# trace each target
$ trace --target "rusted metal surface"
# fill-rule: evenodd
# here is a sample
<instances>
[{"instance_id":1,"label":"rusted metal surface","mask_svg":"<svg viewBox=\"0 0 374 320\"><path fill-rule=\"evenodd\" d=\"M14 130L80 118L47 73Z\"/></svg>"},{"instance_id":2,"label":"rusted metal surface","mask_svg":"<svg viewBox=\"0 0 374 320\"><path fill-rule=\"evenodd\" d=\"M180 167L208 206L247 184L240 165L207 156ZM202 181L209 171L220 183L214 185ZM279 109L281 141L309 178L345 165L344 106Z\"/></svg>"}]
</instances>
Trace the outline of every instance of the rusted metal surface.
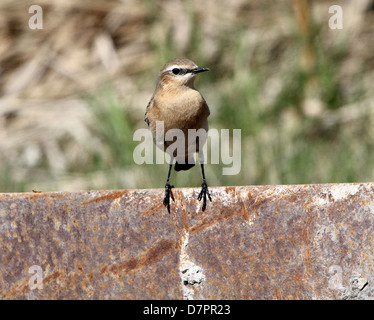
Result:
<instances>
[{"instance_id":1,"label":"rusted metal surface","mask_svg":"<svg viewBox=\"0 0 374 320\"><path fill-rule=\"evenodd\" d=\"M0 299L372 299L374 295L374 183L356 184L222 187L210 188L213 200L203 213L197 200L198 189L175 189L170 216L162 205L163 189L46 193L0 194ZM43 271L38 283L37 274L29 273L30 266L38 266ZM43 285L39 290L36 285Z\"/></svg>"}]
</instances>

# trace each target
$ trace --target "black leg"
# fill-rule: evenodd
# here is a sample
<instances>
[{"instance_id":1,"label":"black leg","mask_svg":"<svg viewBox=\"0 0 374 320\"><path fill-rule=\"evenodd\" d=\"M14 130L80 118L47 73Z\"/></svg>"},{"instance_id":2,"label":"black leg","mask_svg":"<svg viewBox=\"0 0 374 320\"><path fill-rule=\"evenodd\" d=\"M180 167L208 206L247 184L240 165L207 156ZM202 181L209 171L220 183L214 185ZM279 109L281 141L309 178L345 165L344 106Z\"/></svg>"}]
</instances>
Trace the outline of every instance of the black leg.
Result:
<instances>
[{"instance_id":1,"label":"black leg","mask_svg":"<svg viewBox=\"0 0 374 320\"><path fill-rule=\"evenodd\" d=\"M204 165L202 164L201 163L201 167L203 179L202 188L198 197L199 202L202 198L203 200L202 212L203 211L205 211L206 207L207 197L208 195L209 200L212 201L208 188L205 177L204 169Z\"/></svg>"},{"instance_id":2,"label":"black leg","mask_svg":"<svg viewBox=\"0 0 374 320\"><path fill-rule=\"evenodd\" d=\"M175 200L172 191L173 186L169 184L170 174L171 176L171 170L173 165L173 161L172 160L169 166L168 174L165 186L165 196L163 202L164 205L166 206L169 213L170 215L170 196L174 202Z\"/></svg>"}]
</instances>

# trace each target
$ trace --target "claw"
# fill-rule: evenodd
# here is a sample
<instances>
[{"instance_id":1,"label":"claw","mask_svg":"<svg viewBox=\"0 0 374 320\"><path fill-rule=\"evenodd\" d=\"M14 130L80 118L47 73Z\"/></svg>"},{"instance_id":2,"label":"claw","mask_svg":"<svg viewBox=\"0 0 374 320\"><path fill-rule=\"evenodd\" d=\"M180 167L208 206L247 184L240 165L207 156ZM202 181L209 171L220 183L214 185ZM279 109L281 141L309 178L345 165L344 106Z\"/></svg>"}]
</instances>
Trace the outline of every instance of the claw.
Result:
<instances>
[{"instance_id":1,"label":"claw","mask_svg":"<svg viewBox=\"0 0 374 320\"><path fill-rule=\"evenodd\" d=\"M208 188L208 187L205 181L203 181L202 186L202 188L198 196L198 200L201 201L202 198L203 200L202 211L205 211L206 207L207 199L207 195L210 201L212 201Z\"/></svg>"},{"instance_id":2,"label":"claw","mask_svg":"<svg viewBox=\"0 0 374 320\"><path fill-rule=\"evenodd\" d=\"M175 200L172 192L172 188L174 188L174 186L169 184L170 183L166 183L165 188L165 196L163 202L164 205L166 206L169 213L170 215L170 196L174 202Z\"/></svg>"}]
</instances>

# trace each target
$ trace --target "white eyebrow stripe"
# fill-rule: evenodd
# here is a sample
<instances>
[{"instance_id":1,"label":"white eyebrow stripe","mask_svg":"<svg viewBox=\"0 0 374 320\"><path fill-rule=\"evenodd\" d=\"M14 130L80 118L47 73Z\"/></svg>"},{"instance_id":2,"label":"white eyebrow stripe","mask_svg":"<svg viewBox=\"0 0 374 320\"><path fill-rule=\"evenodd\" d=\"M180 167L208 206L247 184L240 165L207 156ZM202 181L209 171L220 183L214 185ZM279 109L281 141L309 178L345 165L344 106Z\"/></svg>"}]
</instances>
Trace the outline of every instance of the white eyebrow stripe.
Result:
<instances>
[{"instance_id":1,"label":"white eyebrow stripe","mask_svg":"<svg viewBox=\"0 0 374 320\"><path fill-rule=\"evenodd\" d=\"M177 65L173 65L164 70L166 71L170 71L174 69L174 68L183 69L179 66Z\"/></svg>"},{"instance_id":2,"label":"white eyebrow stripe","mask_svg":"<svg viewBox=\"0 0 374 320\"><path fill-rule=\"evenodd\" d=\"M175 68L177 68L181 70L190 70L198 67L196 66L192 68L179 66L177 65L171 65L173 66L168 66L170 67L166 68L164 72L170 71L174 69Z\"/></svg>"}]
</instances>

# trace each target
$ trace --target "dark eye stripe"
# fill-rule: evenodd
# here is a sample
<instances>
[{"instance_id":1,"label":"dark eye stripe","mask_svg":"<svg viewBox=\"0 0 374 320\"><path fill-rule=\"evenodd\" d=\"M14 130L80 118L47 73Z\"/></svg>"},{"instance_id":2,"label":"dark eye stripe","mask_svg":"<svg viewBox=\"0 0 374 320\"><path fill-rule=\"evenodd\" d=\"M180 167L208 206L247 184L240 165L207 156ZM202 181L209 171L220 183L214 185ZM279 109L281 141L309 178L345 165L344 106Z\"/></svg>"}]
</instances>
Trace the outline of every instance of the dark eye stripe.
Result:
<instances>
[{"instance_id":1,"label":"dark eye stripe","mask_svg":"<svg viewBox=\"0 0 374 320\"><path fill-rule=\"evenodd\" d=\"M175 75L184 75L192 71L190 69L182 68L174 68L170 71Z\"/></svg>"}]
</instances>

